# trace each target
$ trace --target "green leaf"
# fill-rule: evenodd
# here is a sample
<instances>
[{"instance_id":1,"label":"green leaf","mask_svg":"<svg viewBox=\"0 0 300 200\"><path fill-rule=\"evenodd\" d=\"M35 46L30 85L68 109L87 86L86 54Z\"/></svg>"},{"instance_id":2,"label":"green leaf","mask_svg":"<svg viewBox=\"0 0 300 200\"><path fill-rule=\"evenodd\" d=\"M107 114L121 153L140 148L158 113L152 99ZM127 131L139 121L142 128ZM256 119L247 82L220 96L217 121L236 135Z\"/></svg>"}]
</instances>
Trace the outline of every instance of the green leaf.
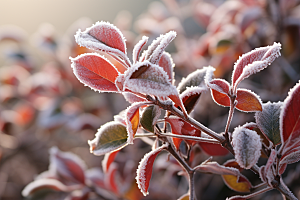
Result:
<instances>
[{"instance_id":1,"label":"green leaf","mask_svg":"<svg viewBox=\"0 0 300 200\"><path fill-rule=\"evenodd\" d=\"M109 122L105 124L98 130L98 131L95 136L97 136L91 141L89 140L88 142L90 146L90 151L95 155L104 155L104 154L118 150L124 147L128 144L127 141L128 136L126 128L126 126L121 123L117 122Z\"/></svg>"},{"instance_id":2,"label":"green leaf","mask_svg":"<svg viewBox=\"0 0 300 200\"><path fill-rule=\"evenodd\" d=\"M279 120L280 115L281 107L284 104L281 102L273 103L270 102L263 104L263 108L262 112L257 112L255 115L256 122L259 128L266 137L275 145L277 145L281 143Z\"/></svg>"},{"instance_id":3,"label":"green leaf","mask_svg":"<svg viewBox=\"0 0 300 200\"><path fill-rule=\"evenodd\" d=\"M157 113L157 109L160 109L158 108L153 105L150 106L146 107L143 112L142 116L140 120L140 124L141 124L143 128L150 132L154 132L154 126L153 121L155 120Z\"/></svg>"}]
</instances>

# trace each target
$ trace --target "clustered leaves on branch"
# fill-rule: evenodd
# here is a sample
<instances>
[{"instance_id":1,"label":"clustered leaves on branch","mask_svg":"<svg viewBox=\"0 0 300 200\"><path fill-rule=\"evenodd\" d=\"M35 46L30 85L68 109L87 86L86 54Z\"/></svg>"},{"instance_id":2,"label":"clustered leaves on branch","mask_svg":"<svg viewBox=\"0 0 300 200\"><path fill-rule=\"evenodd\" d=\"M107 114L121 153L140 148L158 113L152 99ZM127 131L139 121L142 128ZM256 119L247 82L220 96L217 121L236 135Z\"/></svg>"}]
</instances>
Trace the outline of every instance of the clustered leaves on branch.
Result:
<instances>
[{"instance_id":1,"label":"clustered leaves on branch","mask_svg":"<svg viewBox=\"0 0 300 200\"><path fill-rule=\"evenodd\" d=\"M125 39L119 29L107 22L99 22L84 31L79 30L75 36L76 42L80 45L96 51L101 51L117 61L113 64L104 55L97 53L87 53L71 59L73 71L80 82L98 92L113 92L122 94L131 105L119 115L115 116L115 121L107 123L100 127L94 139L88 142L92 153L96 155L105 155L103 162L103 169L107 176L112 177L117 169L113 164L114 158L121 148L133 143L137 138L146 137L156 137L152 150L143 157L137 169L136 180L139 188L144 195L148 193L154 160L161 151L167 151L175 158L184 170L189 182L189 193L183 196L195 200L195 193L194 176L195 172L209 173L221 175L226 185L233 190L240 192L251 192L247 195L230 197L229 199L247 199L272 189L276 189L289 199L297 199L289 190L281 178L288 164L300 161L300 83L296 84L284 102L272 103L262 103L259 96L252 91L238 87L242 80L262 70L272 63L280 54L281 44L275 42L272 46L261 47L241 56L235 64L233 70L231 84L225 80L213 78L213 73L215 69L211 66L204 67L190 74L179 83L178 88L174 84L173 61L170 55L164 51L168 45L176 36L174 30L162 35L152 42L145 51L141 53L149 38L145 36L136 44L133 50L133 58L131 62L127 55ZM202 93L207 90L211 91L212 98L218 105L230 107L227 123L223 133L216 133L189 116ZM222 165L210 159L196 166L191 165L192 157L190 157L192 147L198 144L206 153L213 156L226 155L230 151L235 157ZM255 112L255 121L235 128L231 135L229 129L235 108L243 112ZM51 187L61 191L70 191L60 179L55 179L43 185L42 177L27 186L22 193L26 196L39 187ZM262 184L255 186L240 172L244 169L250 169L255 173L259 174ZM58 166L57 172L64 177L76 179L83 192L86 184L83 179L84 175L74 174L65 174ZM65 166L65 157L56 149L51 149L52 162ZM269 159L265 165L257 166L256 164L261 155L261 149ZM120 193L115 183L111 181L103 188L116 193ZM188 152L184 154L182 146L186 145ZM166 111L165 116L161 119L162 110ZM263 189L253 192L260 185Z\"/></svg>"}]
</instances>

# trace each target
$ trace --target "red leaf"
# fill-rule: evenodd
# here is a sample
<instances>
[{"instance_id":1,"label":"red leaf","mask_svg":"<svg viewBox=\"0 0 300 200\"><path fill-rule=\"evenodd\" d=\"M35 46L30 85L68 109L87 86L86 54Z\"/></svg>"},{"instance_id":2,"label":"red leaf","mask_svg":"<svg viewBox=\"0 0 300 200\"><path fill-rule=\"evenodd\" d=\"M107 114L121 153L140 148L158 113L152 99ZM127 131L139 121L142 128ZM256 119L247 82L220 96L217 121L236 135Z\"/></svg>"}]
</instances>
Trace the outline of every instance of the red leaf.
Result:
<instances>
[{"instance_id":1,"label":"red leaf","mask_svg":"<svg viewBox=\"0 0 300 200\"><path fill-rule=\"evenodd\" d=\"M148 193L148 190L150 181L152 174L152 172L154 161L156 157L161 151L167 147L167 145L163 145L158 148L146 154L140 162L138 167L137 172L136 180L139 188L145 197Z\"/></svg>"},{"instance_id":2,"label":"red leaf","mask_svg":"<svg viewBox=\"0 0 300 200\"><path fill-rule=\"evenodd\" d=\"M175 105L178 105L181 109L184 115L184 116L188 116L187 112L181 99L178 94L174 95L169 95L168 97L173 101Z\"/></svg>"},{"instance_id":3,"label":"red leaf","mask_svg":"<svg viewBox=\"0 0 300 200\"><path fill-rule=\"evenodd\" d=\"M115 81L119 74L119 73L115 67L104 57L100 55L91 53L89 54L84 54L72 59L72 65L73 71L75 75L79 81L95 90L102 91L113 92L117 92L118 90L115 85Z\"/></svg>"},{"instance_id":4,"label":"red leaf","mask_svg":"<svg viewBox=\"0 0 300 200\"><path fill-rule=\"evenodd\" d=\"M117 179L117 175L116 177L118 170L117 172L117 167L115 163L112 163L107 173L105 178L105 182L107 187L116 194L119 194L119 190L118 183L119 180L115 180Z\"/></svg>"},{"instance_id":5,"label":"red leaf","mask_svg":"<svg viewBox=\"0 0 300 200\"><path fill-rule=\"evenodd\" d=\"M59 181L54 179L39 179L34 181L29 184L23 189L22 194L24 197L28 197L29 196L34 195L34 193L44 189L49 189L57 191L62 191L66 192L68 191L68 187Z\"/></svg>"},{"instance_id":6,"label":"red leaf","mask_svg":"<svg viewBox=\"0 0 300 200\"><path fill-rule=\"evenodd\" d=\"M59 176L64 178L65 180L70 181L77 183L80 183L85 184L85 176L84 172L86 168L85 164L84 163L77 155L67 152L62 152L56 147L52 147L50 150L50 165L49 170L54 172Z\"/></svg>"},{"instance_id":7,"label":"red leaf","mask_svg":"<svg viewBox=\"0 0 300 200\"><path fill-rule=\"evenodd\" d=\"M249 90L243 89L238 89L237 92L237 99L236 97L237 103L236 108L242 111L249 112L262 111L262 103L258 95L257 95L253 92Z\"/></svg>"},{"instance_id":8,"label":"red leaf","mask_svg":"<svg viewBox=\"0 0 300 200\"><path fill-rule=\"evenodd\" d=\"M108 171L110 166L114 160L117 154L120 150L112 152L105 154L105 155L102 161L102 168L105 173Z\"/></svg>"},{"instance_id":9,"label":"red leaf","mask_svg":"<svg viewBox=\"0 0 300 200\"><path fill-rule=\"evenodd\" d=\"M180 99L181 97L184 106L188 114L193 111L194 108L199 99L202 92L206 91L206 88L202 87L190 87L192 88L188 88L181 94L180 95ZM178 105L175 105L175 107L178 107Z\"/></svg>"},{"instance_id":10,"label":"red leaf","mask_svg":"<svg viewBox=\"0 0 300 200\"><path fill-rule=\"evenodd\" d=\"M164 119L171 125L172 133L178 135L182 135L182 132L181 131L184 124L184 121L182 119L173 117L169 117L169 118ZM176 149L179 150L180 144L182 141L182 139L178 138L172 137L172 140Z\"/></svg>"},{"instance_id":11,"label":"red leaf","mask_svg":"<svg viewBox=\"0 0 300 200\"><path fill-rule=\"evenodd\" d=\"M293 142L298 142L300 138L299 139L300 133L300 83L297 83L294 87L289 93L288 97L286 98L282 107L282 111L280 117L281 139L281 140L283 144L281 148L287 148L284 146L290 146L295 143Z\"/></svg>"},{"instance_id":12,"label":"red leaf","mask_svg":"<svg viewBox=\"0 0 300 200\"><path fill-rule=\"evenodd\" d=\"M213 79L213 80L207 83L207 85L208 87L226 95L229 94L230 85L226 80L222 79Z\"/></svg>"},{"instance_id":13,"label":"red leaf","mask_svg":"<svg viewBox=\"0 0 300 200\"><path fill-rule=\"evenodd\" d=\"M207 154L211 156L222 156L227 155L229 151L223 147L219 144L216 144L204 142L199 142L199 144L202 150Z\"/></svg>"},{"instance_id":14,"label":"red leaf","mask_svg":"<svg viewBox=\"0 0 300 200\"><path fill-rule=\"evenodd\" d=\"M206 162L205 160L205 162L199 165L194 168L195 169L198 171L205 173L209 173L221 175L230 175L239 176L241 175L239 170L231 167L228 167L220 165L216 162Z\"/></svg>"},{"instance_id":15,"label":"red leaf","mask_svg":"<svg viewBox=\"0 0 300 200\"><path fill-rule=\"evenodd\" d=\"M229 96L218 91L213 89L211 89L211 93L214 101L218 104L222 106L229 107L230 105L230 100Z\"/></svg>"},{"instance_id":16,"label":"red leaf","mask_svg":"<svg viewBox=\"0 0 300 200\"><path fill-rule=\"evenodd\" d=\"M256 48L256 49L241 56L234 66L234 70L232 76L232 85L235 92L239 83L244 79L250 76L250 75L258 72L265 68L275 60L280 54L281 44L277 43L275 43L271 46Z\"/></svg>"}]
</instances>

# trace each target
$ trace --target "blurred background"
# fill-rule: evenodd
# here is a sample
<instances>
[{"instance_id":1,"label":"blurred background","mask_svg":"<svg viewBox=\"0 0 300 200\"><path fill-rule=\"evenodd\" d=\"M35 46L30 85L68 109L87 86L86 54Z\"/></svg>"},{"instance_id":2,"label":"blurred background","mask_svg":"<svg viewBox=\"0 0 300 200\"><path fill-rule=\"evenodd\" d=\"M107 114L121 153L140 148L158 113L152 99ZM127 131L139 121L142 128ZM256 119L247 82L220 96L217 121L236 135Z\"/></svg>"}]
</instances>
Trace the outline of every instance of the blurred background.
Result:
<instances>
[{"instance_id":1,"label":"blurred background","mask_svg":"<svg viewBox=\"0 0 300 200\"><path fill-rule=\"evenodd\" d=\"M172 30L177 31L177 37L166 50L172 54L175 65L175 84L194 70L210 65L216 68L215 76L230 81L234 62L243 54L257 47L271 45L275 42L282 42L282 55L271 66L241 83L240 87L250 89L260 96L263 102L271 102L284 101L290 88L294 86L300 78L300 0L165 0L159 1L145 0L139 1L135 0L63 0L16 0L2 1L0 3L0 200L9 200L24 199L20 192L39 174L49 169L49 149L55 145L62 151L71 152L84 161L88 169L101 169L102 158L90 154L87 140L93 139L98 128L130 105L121 94L97 93L84 86L76 79L71 70L69 57L75 57L80 54L93 51L78 46L74 40L74 35L78 29L84 30L98 21L109 21L120 29L126 39L127 50L129 59L133 48L143 35L149 36L149 43L158 36ZM178 166L164 154L157 159L152 176L149 196L143 197L134 184L135 171L139 162L145 153L150 151L151 147L141 140L136 140L135 144L127 147L117 154L115 161L123 187L118 193L110 187L104 189L113 194L98 196L93 193L76 199L176 199L187 192L188 185L184 177L178 175ZM192 114L197 120L217 132L224 132L228 110L215 104L208 92L201 96L199 103ZM219 176L198 174L196 180L196 191L198 199L210 200L223 199L237 193L230 190ZM284 175L287 184L296 195L300 198L300 165L295 164L288 167ZM238 125L254 121L254 114L235 111L230 132ZM76 195L63 192L49 192L35 198L38 199L75 199ZM192 165L199 164L212 154L197 145L194 150ZM278 192L272 191L258 197L257 199L283 199ZM253 184L260 183L259 178L251 173L245 173ZM228 155L213 157L221 164L232 157ZM259 164L264 164L267 158L262 158Z\"/></svg>"}]
</instances>

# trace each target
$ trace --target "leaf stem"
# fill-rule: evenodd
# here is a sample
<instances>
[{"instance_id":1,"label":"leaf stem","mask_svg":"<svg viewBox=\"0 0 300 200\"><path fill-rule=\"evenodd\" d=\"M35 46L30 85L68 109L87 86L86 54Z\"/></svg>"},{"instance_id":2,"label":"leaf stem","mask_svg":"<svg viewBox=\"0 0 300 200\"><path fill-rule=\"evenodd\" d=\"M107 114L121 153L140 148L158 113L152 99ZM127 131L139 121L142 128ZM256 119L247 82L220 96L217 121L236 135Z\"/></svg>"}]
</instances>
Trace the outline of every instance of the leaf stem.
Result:
<instances>
[{"instance_id":1,"label":"leaf stem","mask_svg":"<svg viewBox=\"0 0 300 200\"><path fill-rule=\"evenodd\" d=\"M225 138L229 141L230 141L229 139L229 135L228 133L229 129L232 119L234 111L236 105L235 100L236 100L236 96L234 95L233 94L230 98L231 102L230 100L230 109L228 117L226 126L225 131Z\"/></svg>"}]
</instances>

